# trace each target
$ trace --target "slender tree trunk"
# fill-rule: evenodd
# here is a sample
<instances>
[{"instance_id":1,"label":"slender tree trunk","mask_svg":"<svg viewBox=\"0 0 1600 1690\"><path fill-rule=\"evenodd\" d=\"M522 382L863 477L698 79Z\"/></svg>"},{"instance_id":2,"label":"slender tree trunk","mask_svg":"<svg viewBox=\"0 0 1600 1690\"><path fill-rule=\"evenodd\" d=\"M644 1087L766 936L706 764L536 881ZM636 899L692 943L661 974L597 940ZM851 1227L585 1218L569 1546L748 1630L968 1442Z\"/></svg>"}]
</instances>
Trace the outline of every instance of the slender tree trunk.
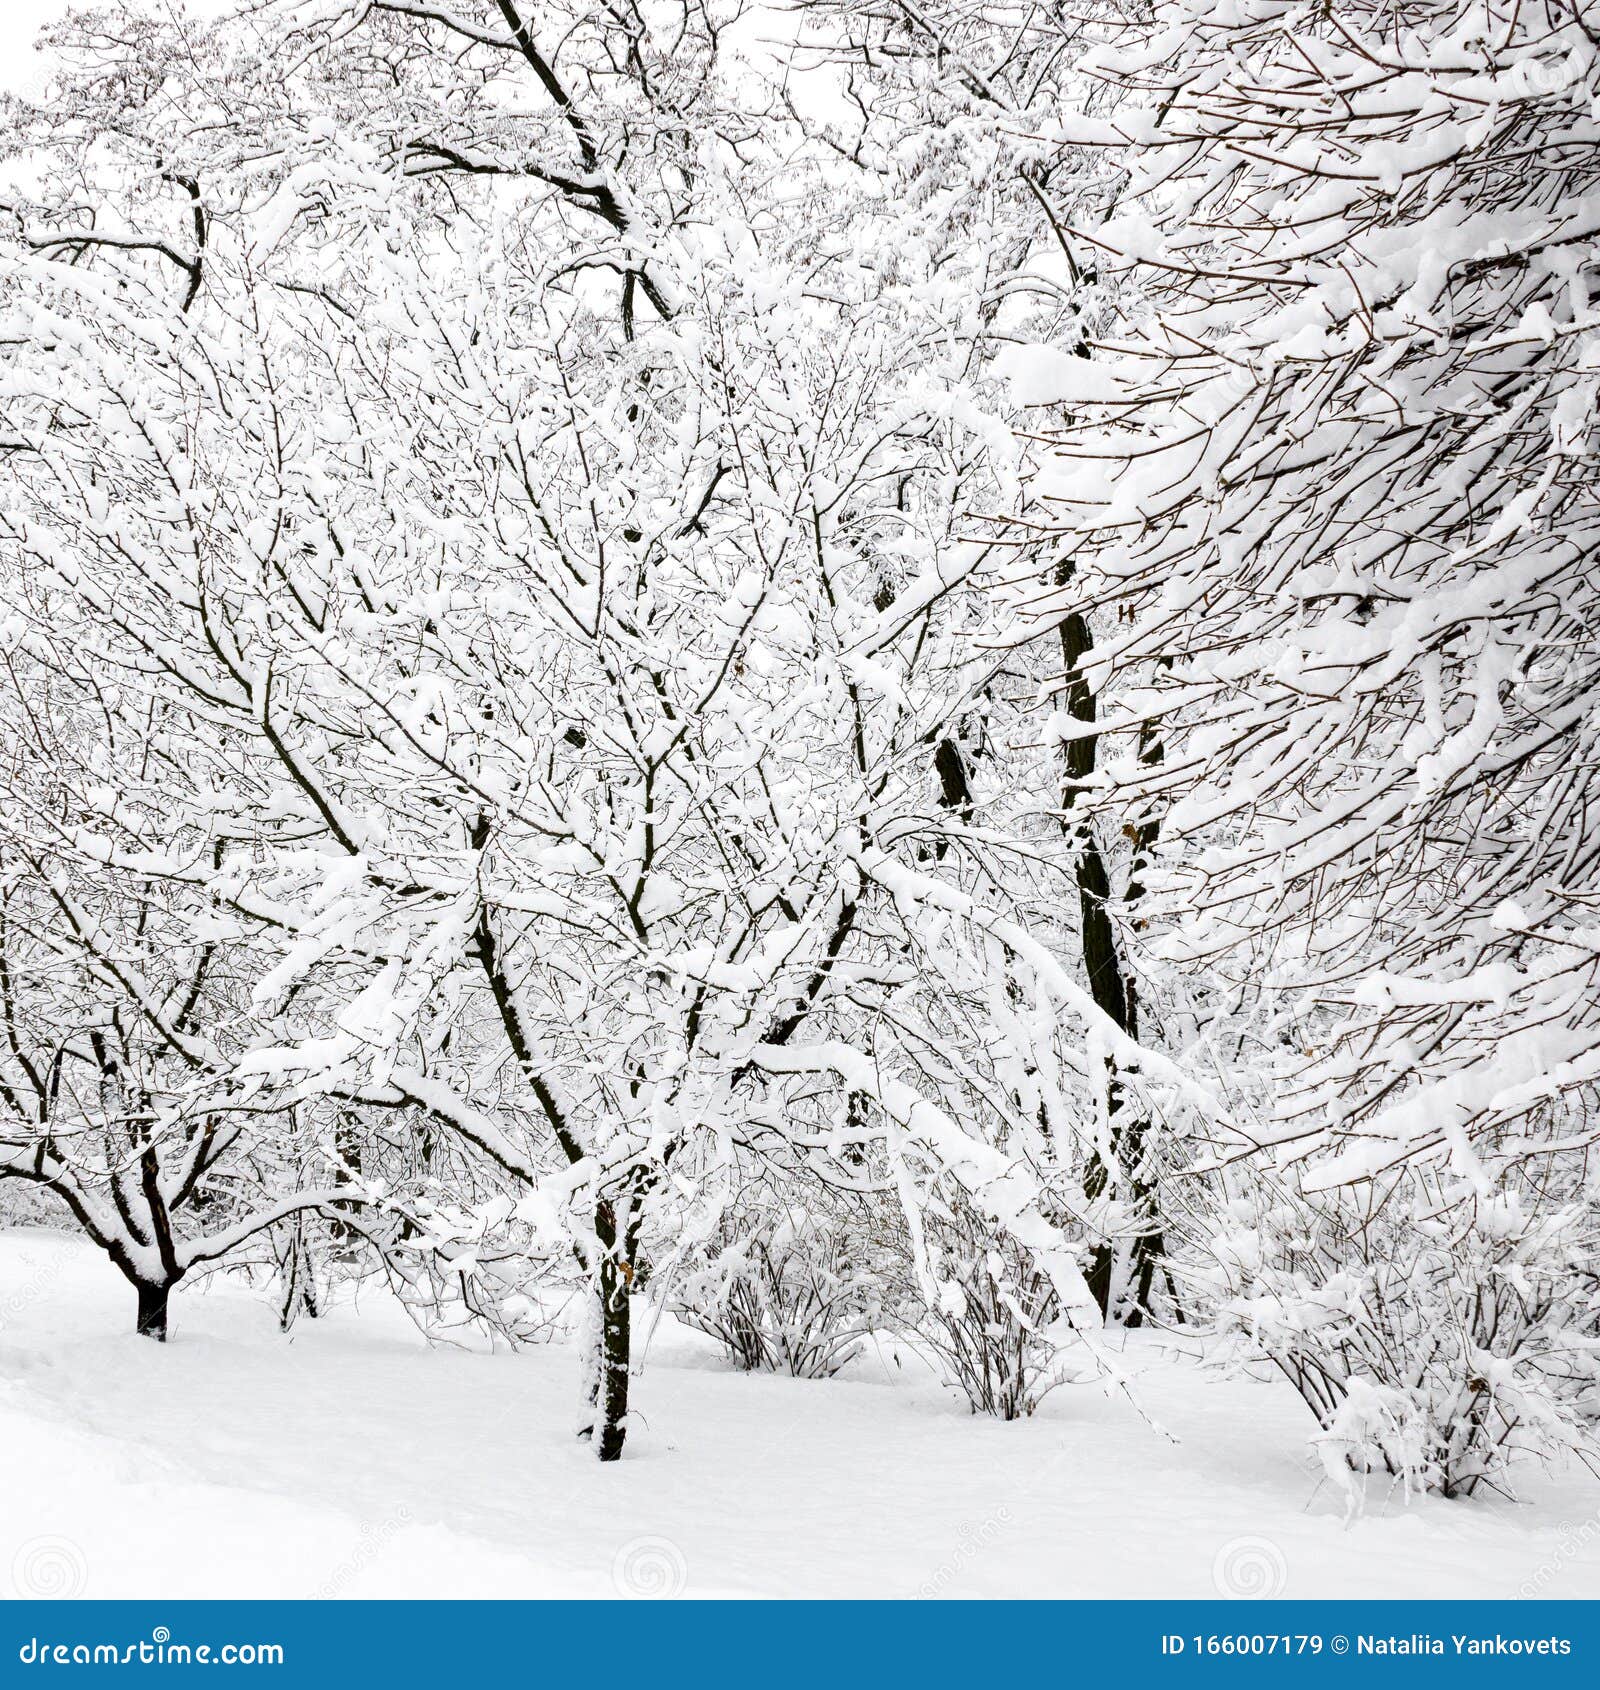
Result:
<instances>
[{"instance_id":1,"label":"slender tree trunk","mask_svg":"<svg viewBox=\"0 0 1600 1690\"><path fill-rule=\"evenodd\" d=\"M171 1285L137 1282L137 1334L163 1343L168 1340L168 1307Z\"/></svg>"},{"instance_id":2,"label":"slender tree trunk","mask_svg":"<svg viewBox=\"0 0 1600 1690\"><path fill-rule=\"evenodd\" d=\"M1127 1094L1114 1060L1107 1060L1106 1101L1110 1146L1123 1183L1117 1194L1147 1214L1150 1225L1132 1238L1096 1247L1085 1279L1103 1318L1120 1317L1129 1328L1141 1324L1157 1261L1165 1256L1165 1243L1155 1215L1155 1192L1144 1166L1149 1122L1127 1105ZM1083 962L1092 995L1097 1005L1130 1040L1138 1037L1137 1001L1133 981L1127 972L1109 911L1112 894L1107 866L1090 818L1073 823L1069 813L1097 767L1098 735L1084 733L1068 741L1063 802L1066 831L1076 835L1076 876L1079 889ZM1067 713L1080 724L1093 725L1097 718L1096 700L1081 667L1093 644L1085 617L1073 612L1063 620L1060 633L1067 687ZM1135 854L1125 901L1135 905L1142 890L1139 880L1153 839L1153 828L1141 827L1135 836ZM1085 1173L1085 1194L1098 1198L1111 1183L1113 1168L1096 1154ZM1158 760L1160 754L1141 743L1141 760Z\"/></svg>"},{"instance_id":3,"label":"slender tree trunk","mask_svg":"<svg viewBox=\"0 0 1600 1690\"><path fill-rule=\"evenodd\" d=\"M600 1321L595 1432L596 1453L601 1461L619 1460L625 1443L630 1371L631 1318L630 1279L626 1266L609 1254L602 1260L599 1276L599 1311Z\"/></svg>"},{"instance_id":4,"label":"slender tree trunk","mask_svg":"<svg viewBox=\"0 0 1600 1690\"><path fill-rule=\"evenodd\" d=\"M320 1312L316 1291L315 1268L298 1216L279 1265L283 1287L280 1307L280 1329L287 1333L299 1317L317 1319Z\"/></svg>"},{"instance_id":5,"label":"slender tree trunk","mask_svg":"<svg viewBox=\"0 0 1600 1690\"><path fill-rule=\"evenodd\" d=\"M630 1378L632 1257L635 1240L635 1226L619 1226L616 1208L608 1201L598 1204L594 1221L597 1249L593 1327L588 1335L589 1375L585 1386L590 1416L580 1435L593 1438L596 1456L602 1461L619 1460L625 1443Z\"/></svg>"}]
</instances>

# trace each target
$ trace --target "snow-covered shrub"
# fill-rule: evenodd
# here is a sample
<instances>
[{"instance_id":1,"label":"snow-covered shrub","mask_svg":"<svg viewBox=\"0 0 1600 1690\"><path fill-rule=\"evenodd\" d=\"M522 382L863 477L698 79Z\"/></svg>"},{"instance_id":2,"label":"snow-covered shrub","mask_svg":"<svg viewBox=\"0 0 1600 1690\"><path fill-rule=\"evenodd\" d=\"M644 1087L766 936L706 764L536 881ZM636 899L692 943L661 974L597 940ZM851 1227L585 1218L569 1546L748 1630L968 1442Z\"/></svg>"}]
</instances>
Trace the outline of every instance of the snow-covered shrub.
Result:
<instances>
[{"instance_id":1,"label":"snow-covered shrub","mask_svg":"<svg viewBox=\"0 0 1600 1690\"><path fill-rule=\"evenodd\" d=\"M25 1227L65 1227L72 1225L73 1217L65 1205L47 1188L15 1182L0 1182L0 1228Z\"/></svg>"},{"instance_id":2,"label":"snow-covered shrub","mask_svg":"<svg viewBox=\"0 0 1600 1690\"><path fill-rule=\"evenodd\" d=\"M949 1382L961 1390L974 1413L984 1413L1008 1421L1030 1416L1060 1378L1057 1344L1049 1332L1060 1311L1052 1281L1024 1246L988 1222L957 1194L930 1207L923 1220L929 1267L939 1291L925 1307L919 1333L945 1367Z\"/></svg>"},{"instance_id":3,"label":"snow-covered shrub","mask_svg":"<svg viewBox=\"0 0 1600 1690\"><path fill-rule=\"evenodd\" d=\"M584 1277L576 1259L523 1218L508 1195L473 1189L462 1173L452 1174L457 1190L431 1183L427 1190L395 1192L388 1201L390 1224L375 1253L392 1289L420 1329L435 1340L458 1340L469 1331L515 1350L549 1342L571 1327L571 1305Z\"/></svg>"},{"instance_id":4,"label":"snow-covered shrub","mask_svg":"<svg viewBox=\"0 0 1600 1690\"><path fill-rule=\"evenodd\" d=\"M738 1367L746 1371L776 1371L803 1378L829 1378L856 1355L881 1306L881 1282L867 1263L863 1239L842 1219L795 1207L784 1207L768 1215L725 1220L706 1261L686 1278L672 1306L681 1320L717 1339Z\"/></svg>"},{"instance_id":5,"label":"snow-covered shrub","mask_svg":"<svg viewBox=\"0 0 1600 1690\"><path fill-rule=\"evenodd\" d=\"M1324 1428L1316 1442L1325 1468L1356 1500L1361 1472L1388 1472L1410 1489L1468 1496L1481 1485L1509 1488L1508 1465L1519 1455L1545 1456L1586 1444L1600 1405L1600 1348L1595 1260L1596 1209L1591 1197L1545 1205L1531 1186L1465 1200L1446 1177L1410 1169L1383 1186L1308 1194L1287 1185L1261 1186L1236 1202L1212 1245L1212 1282L1222 1329L1279 1367Z\"/></svg>"}]
</instances>

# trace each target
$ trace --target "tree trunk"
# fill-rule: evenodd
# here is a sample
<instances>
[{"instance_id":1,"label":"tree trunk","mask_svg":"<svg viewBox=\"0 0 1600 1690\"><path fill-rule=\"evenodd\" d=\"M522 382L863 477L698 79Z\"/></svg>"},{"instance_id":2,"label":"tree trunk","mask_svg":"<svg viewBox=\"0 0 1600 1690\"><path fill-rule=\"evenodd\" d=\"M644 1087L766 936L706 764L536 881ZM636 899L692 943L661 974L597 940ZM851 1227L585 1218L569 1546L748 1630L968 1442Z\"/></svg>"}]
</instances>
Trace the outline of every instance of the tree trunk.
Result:
<instances>
[{"instance_id":1,"label":"tree trunk","mask_svg":"<svg viewBox=\"0 0 1600 1690\"><path fill-rule=\"evenodd\" d=\"M1166 1250L1155 1212L1155 1191L1144 1170L1146 1136L1151 1123L1125 1106L1126 1094L1115 1060L1107 1060L1106 1103L1111 1152L1123 1176L1123 1188L1114 1194L1143 1210L1150 1224L1131 1239L1096 1246L1085 1279L1103 1318L1118 1318L1129 1327L1141 1324L1155 1267ZM1095 1004L1132 1041L1138 1038L1137 1003L1133 980L1127 971L1109 911L1112 895L1109 873L1090 817L1075 823L1067 813L1062 826L1075 840L1084 968ZM1091 726L1097 719L1097 703L1080 667L1093 646L1088 624L1080 613L1066 616L1059 630L1067 687L1067 713L1077 722ZM1068 813L1096 770L1099 736L1084 734L1067 741L1063 810ZM1135 904L1142 891L1139 879L1154 838L1153 826L1146 824L1135 830L1135 852L1125 902ZM1084 1190L1092 1199L1104 1194L1111 1182L1113 1169L1096 1153L1085 1172ZM1140 753L1144 762L1160 761L1159 742L1142 735Z\"/></svg>"},{"instance_id":2,"label":"tree trunk","mask_svg":"<svg viewBox=\"0 0 1600 1690\"><path fill-rule=\"evenodd\" d=\"M287 1333L299 1317L318 1318L320 1311L317 1296L314 1259L306 1238L303 1217L297 1214L277 1256L282 1290L279 1314L281 1331Z\"/></svg>"},{"instance_id":3,"label":"tree trunk","mask_svg":"<svg viewBox=\"0 0 1600 1690\"><path fill-rule=\"evenodd\" d=\"M164 1343L168 1339L168 1307L171 1285L138 1282L136 1286L137 1296L137 1334Z\"/></svg>"},{"instance_id":4,"label":"tree trunk","mask_svg":"<svg viewBox=\"0 0 1600 1690\"><path fill-rule=\"evenodd\" d=\"M626 1434L630 1365L630 1272L608 1252L601 1260L599 1275L599 1323L594 1437L598 1459L613 1462L621 1457Z\"/></svg>"}]
</instances>

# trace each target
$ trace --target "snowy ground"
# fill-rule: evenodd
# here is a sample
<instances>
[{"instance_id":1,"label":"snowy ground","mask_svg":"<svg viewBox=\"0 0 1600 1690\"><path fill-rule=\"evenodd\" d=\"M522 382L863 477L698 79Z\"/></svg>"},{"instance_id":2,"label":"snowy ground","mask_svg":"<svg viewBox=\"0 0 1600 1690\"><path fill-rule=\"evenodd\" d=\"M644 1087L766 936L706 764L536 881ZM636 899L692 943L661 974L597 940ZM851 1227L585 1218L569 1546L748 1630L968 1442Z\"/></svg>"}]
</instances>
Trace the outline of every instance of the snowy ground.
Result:
<instances>
[{"instance_id":1,"label":"snowy ground","mask_svg":"<svg viewBox=\"0 0 1600 1690\"><path fill-rule=\"evenodd\" d=\"M1543 1596L1589 1596L1600 1588L1600 1484L1582 1473L1528 1473L1521 1501L1419 1502L1378 1495L1352 1524L1307 1457L1305 1411L1279 1384L1218 1381L1146 1340L1127 1352L1141 1401L1178 1441L1169 1441L1093 1385L1060 1390L1032 1422L1007 1426L970 1417L949 1393L880 1359L851 1379L816 1384L732 1373L692 1333L659 1332L635 1391L643 1417L622 1464L601 1468L568 1434L577 1384L574 1360L561 1350L495 1356L424 1347L399 1312L376 1298L280 1337L267 1305L223 1280L175 1298L173 1342L164 1349L131 1335L131 1293L103 1259L71 1237L31 1230L0 1232L0 1593L94 1596L600 1596L678 1591L690 1596L1215 1596L1264 1586L1287 1596L1514 1596L1533 1580Z\"/></svg>"}]
</instances>

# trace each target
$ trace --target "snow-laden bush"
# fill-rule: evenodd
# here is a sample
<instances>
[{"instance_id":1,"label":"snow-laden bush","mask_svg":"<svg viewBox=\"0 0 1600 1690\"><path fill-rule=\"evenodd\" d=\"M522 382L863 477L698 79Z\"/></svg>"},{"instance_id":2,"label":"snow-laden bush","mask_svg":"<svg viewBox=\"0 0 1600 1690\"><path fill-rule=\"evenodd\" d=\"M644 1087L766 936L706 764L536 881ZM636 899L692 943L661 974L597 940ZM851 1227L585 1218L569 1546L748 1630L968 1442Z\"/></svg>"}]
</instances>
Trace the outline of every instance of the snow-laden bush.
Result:
<instances>
[{"instance_id":1,"label":"snow-laden bush","mask_svg":"<svg viewBox=\"0 0 1600 1690\"><path fill-rule=\"evenodd\" d=\"M872 1270L870 1245L862 1229L839 1217L788 1205L766 1213L744 1213L724 1220L703 1261L684 1279L672 1306L681 1320L717 1339L737 1366L746 1371L775 1371L803 1378L830 1378L858 1353L880 1310L882 1278Z\"/></svg>"},{"instance_id":2,"label":"snow-laden bush","mask_svg":"<svg viewBox=\"0 0 1600 1690\"><path fill-rule=\"evenodd\" d=\"M1009 1421L1029 1416L1060 1379L1059 1346L1050 1333L1059 1313L1058 1298L1050 1278L1023 1245L992 1225L956 1194L930 1207L923 1220L929 1267L938 1289L918 1324L919 1333L944 1366L949 1383L961 1390L972 1410Z\"/></svg>"},{"instance_id":3,"label":"snow-laden bush","mask_svg":"<svg viewBox=\"0 0 1600 1690\"><path fill-rule=\"evenodd\" d=\"M1409 1169L1385 1185L1310 1195L1286 1185L1260 1187L1234 1203L1212 1246L1211 1279L1222 1329L1279 1367L1324 1428L1316 1442L1325 1468L1355 1503L1363 1473L1387 1472L1409 1489L1468 1496L1481 1486L1508 1489L1513 1459L1587 1448L1600 1405L1600 1296L1595 1265L1596 1207L1591 1197L1544 1204L1531 1185L1466 1200L1438 1173Z\"/></svg>"},{"instance_id":4,"label":"snow-laden bush","mask_svg":"<svg viewBox=\"0 0 1600 1690\"><path fill-rule=\"evenodd\" d=\"M72 1215L64 1204L47 1188L18 1182L0 1182L0 1227L64 1227L72 1224Z\"/></svg>"},{"instance_id":5,"label":"snow-laden bush","mask_svg":"<svg viewBox=\"0 0 1600 1690\"><path fill-rule=\"evenodd\" d=\"M433 1183L419 1192L396 1192L388 1198L385 1233L368 1232L389 1284L419 1328L431 1338L449 1340L474 1331L494 1345L520 1349L548 1343L572 1329L573 1300L583 1288L579 1262L521 1215L509 1195L477 1191L465 1198Z\"/></svg>"}]
</instances>

